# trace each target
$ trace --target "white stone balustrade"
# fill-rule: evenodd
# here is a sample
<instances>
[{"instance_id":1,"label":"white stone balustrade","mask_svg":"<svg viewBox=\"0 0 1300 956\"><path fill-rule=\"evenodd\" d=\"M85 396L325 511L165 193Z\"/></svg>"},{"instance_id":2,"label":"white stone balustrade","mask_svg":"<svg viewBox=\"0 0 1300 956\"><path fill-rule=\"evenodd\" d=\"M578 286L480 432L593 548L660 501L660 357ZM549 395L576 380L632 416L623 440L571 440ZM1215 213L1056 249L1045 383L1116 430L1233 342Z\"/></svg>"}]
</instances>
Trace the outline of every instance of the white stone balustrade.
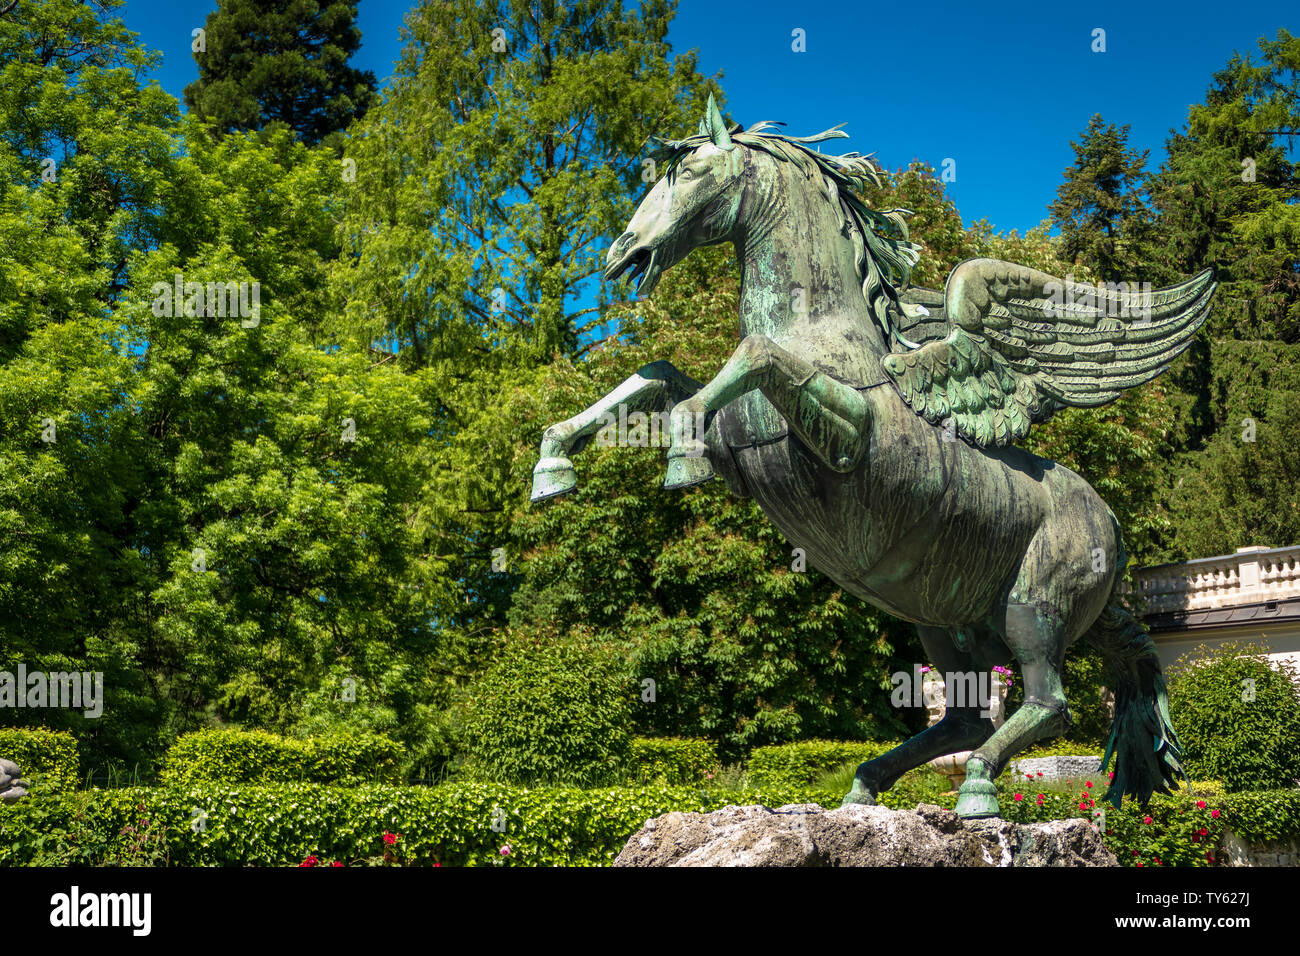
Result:
<instances>
[{"instance_id":1,"label":"white stone balustrade","mask_svg":"<svg viewBox=\"0 0 1300 956\"><path fill-rule=\"evenodd\" d=\"M1139 569L1134 574L1138 593L1145 599L1147 613L1181 610L1199 610L1300 598L1300 545L1284 548L1249 547L1237 549L1235 554Z\"/></svg>"}]
</instances>

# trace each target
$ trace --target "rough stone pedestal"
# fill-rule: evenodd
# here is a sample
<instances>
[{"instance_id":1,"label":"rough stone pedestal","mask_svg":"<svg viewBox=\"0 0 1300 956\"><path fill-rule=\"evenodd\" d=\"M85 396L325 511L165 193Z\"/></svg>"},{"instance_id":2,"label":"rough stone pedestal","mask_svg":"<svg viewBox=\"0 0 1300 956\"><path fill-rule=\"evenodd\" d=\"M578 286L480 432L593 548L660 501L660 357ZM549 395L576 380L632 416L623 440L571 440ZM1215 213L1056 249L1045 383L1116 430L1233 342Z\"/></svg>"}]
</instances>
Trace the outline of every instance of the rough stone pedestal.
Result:
<instances>
[{"instance_id":1,"label":"rough stone pedestal","mask_svg":"<svg viewBox=\"0 0 1300 956\"><path fill-rule=\"evenodd\" d=\"M674 812L650 820L631 837L614 862L614 866L872 866L969 866L973 867L1036 866L1118 866L1115 856L1105 847L1097 830L1082 818L1021 825L997 819L964 822L952 811L923 803L914 811L895 811L885 807L854 805L828 810L812 804L784 806L776 810L760 806L729 806L707 814Z\"/></svg>"}]
</instances>

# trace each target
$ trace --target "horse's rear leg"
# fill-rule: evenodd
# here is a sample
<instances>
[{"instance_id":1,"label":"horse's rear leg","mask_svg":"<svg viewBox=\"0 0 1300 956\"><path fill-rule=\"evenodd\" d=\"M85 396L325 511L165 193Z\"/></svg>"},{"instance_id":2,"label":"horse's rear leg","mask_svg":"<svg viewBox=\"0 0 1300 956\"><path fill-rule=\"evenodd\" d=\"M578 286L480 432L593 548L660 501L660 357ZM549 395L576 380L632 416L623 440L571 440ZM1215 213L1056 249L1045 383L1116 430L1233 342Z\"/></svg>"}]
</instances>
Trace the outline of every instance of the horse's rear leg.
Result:
<instances>
[{"instance_id":1,"label":"horse's rear leg","mask_svg":"<svg viewBox=\"0 0 1300 956\"><path fill-rule=\"evenodd\" d=\"M982 708L977 700L957 707L954 700L954 706L949 706L942 720L884 754L860 765L857 770L852 788L842 801L842 805L857 804L875 805L877 795L891 788L904 773L937 757L972 749L987 740L994 730L991 719L981 716ZM957 651L953 641L953 631L949 629L918 626L918 634L925 651L940 673L948 674L973 671L973 664L968 654Z\"/></svg>"},{"instance_id":2,"label":"horse's rear leg","mask_svg":"<svg viewBox=\"0 0 1300 956\"><path fill-rule=\"evenodd\" d=\"M1026 695L1024 703L984 744L972 753L966 765L966 779L960 788L956 811L963 819L999 816L994 780L1010 759L1037 740L1057 735L1068 728L1070 720L1061 678L1066 642L1063 626L1055 615L1029 605L1008 605L1006 612L1005 642L1021 667Z\"/></svg>"},{"instance_id":3,"label":"horse's rear leg","mask_svg":"<svg viewBox=\"0 0 1300 956\"><path fill-rule=\"evenodd\" d=\"M701 388L703 384L686 375L666 360L658 360L643 367L590 407L569 419L551 426L545 432L541 441L539 460L534 470L531 500L536 502L572 491L576 486L576 477L572 463L567 456L581 450L595 433L608 423L608 416L613 415L621 405L625 405L628 412L665 412Z\"/></svg>"}]
</instances>

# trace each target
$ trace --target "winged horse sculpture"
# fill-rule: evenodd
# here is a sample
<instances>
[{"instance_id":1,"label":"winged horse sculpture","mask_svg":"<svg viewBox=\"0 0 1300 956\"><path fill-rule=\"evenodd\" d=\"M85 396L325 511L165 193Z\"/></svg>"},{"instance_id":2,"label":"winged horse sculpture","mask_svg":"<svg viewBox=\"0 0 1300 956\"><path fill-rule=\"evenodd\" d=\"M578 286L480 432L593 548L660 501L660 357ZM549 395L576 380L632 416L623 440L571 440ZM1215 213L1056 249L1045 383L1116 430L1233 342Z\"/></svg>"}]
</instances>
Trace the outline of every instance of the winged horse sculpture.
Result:
<instances>
[{"instance_id":1,"label":"winged horse sculpture","mask_svg":"<svg viewBox=\"0 0 1300 956\"><path fill-rule=\"evenodd\" d=\"M1164 679L1153 643L1141 623L1118 602L1116 592L1127 558L1117 520L1095 490L1073 471L1012 444L1063 407L1097 407L1156 376L1189 345L1208 313L1215 286L1209 271L1178 285L1144 293L1074 284L1027 267L989 259L966 260L953 270L943 292L906 289L919 249L908 241L904 210L872 211L860 195L880 174L866 156L823 154L812 145L846 135L837 128L803 139L780 134L768 123L728 129L712 97L696 135L667 143L668 165L608 253L606 279L633 273L641 295L650 294L662 273L699 246L732 241L742 268L739 347L710 383L699 383L664 361L652 362L583 412L544 431L531 497L537 502L575 489L571 459L616 411L672 412L665 487L680 489L720 475L734 493L752 498L813 566L857 597L916 625L922 645L939 671L972 673L1015 662L1024 678L1025 703L996 730L976 700L949 707L942 721L860 767L844 803L872 803L907 771L941 755L972 749L956 808L963 818L999 815L994 780L1011 758L1037 740L1063 733L1070 721L1061 675L1066 648L1082 637L1102 650L1117 703L1102 768L1117 760L1108 798L1117 806L1124 795L1143 801L1179 785L1181 749L1169 716Z\"/></svg>"}]
</instances>

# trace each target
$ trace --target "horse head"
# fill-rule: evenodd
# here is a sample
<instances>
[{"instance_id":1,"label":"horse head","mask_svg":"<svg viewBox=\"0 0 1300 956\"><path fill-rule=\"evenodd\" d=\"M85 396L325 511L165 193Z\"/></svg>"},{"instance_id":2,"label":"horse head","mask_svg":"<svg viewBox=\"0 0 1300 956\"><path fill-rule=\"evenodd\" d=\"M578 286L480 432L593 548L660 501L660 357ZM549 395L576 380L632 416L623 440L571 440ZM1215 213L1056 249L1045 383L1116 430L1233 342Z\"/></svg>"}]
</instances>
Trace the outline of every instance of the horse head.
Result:
<instances>
[{"instance_id":1,"label":"horse head","mask_svg":"<svg viewBox=\"0 0 1300 956\"><path fill-rule=\"evenodd\" d=\"M699 144L674 156L667 170L641 202L622 235L614 242L607 256L605 278L612 281L627 271L638 278L637 295L649 295L661 275L697 247L725 242L732 239L743 195L747 148L732 141L712 95L700 127Z\"/></svg>"}]
</instances>

